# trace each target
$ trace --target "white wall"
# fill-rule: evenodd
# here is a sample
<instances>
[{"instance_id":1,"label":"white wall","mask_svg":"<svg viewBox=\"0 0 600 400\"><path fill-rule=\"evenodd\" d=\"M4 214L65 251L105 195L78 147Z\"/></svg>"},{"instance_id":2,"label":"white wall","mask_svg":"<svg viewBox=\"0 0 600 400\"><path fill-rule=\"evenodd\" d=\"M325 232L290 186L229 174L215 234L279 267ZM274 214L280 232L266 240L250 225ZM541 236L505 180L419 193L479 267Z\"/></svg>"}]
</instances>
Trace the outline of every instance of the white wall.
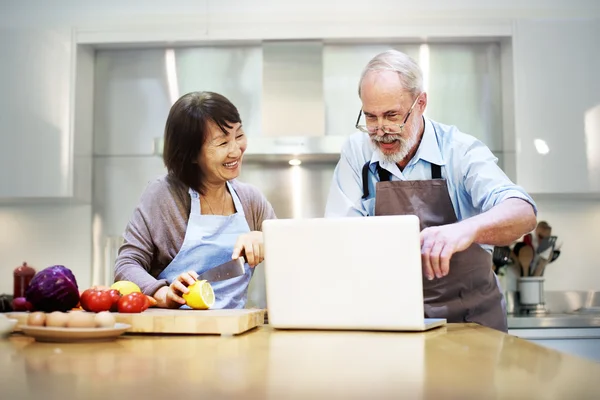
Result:
<instances>
[{"instance_id":1,"label":"white wall","mask_svg":"<svg viewBox=\"0 0 600 400\"><path fill-rule=\"evenodd\" d=\"M32 0L25 2L18 0L3 0L0 4L0 28L9 27L22 29L52 27L106 32L111 27L151 26L153 31L166 31L176 26L203 33L212 38L254 38L258 37L309 38L342 33L348 37L363 32L371 37L404 34L415 36L436 33L441 25L453 22L456 30L485 35L494 24L506 25L525 18L550 18L575 19L581 17L600 16L600 2L596 0L509 0L502 2L494 0L425 0L419 1L373 0L366 9L364 1L322 1L287 2L268 0L250 2L238 0L182 0L176 1L142 0L90 2L71 0ZM12 287L11 270L25 260L38 268L58 263L72 267L82 285L90 284L91 236L91 205L5 205L0 204L0 292L11 293ZM540 218L549 220L564 243L562 257L547 269L546 288L550 290L585 289L600 289L600 278L594 238L600 237L600 203L596 200L579 200L547 196L539 200ZM0 132L0 139L4 139L15 132ZM557 77L548 75L548 83Z\"/></svg>"},{"instance_id":2,"label":"white wall","mask_svg":"<svg viewBox=\"0 0 600 400\"><path fill-rule=\"evenodd\" d=\"M13 280L12 273L13 269L25 262L38 271L52 265L64 265L72 270L77 280L79 287L85 289L90 285L91 263L91 205L31 205L9 206L0 206L0 253L1 257L0 272L0 294L13 294Z\"/></svg>"}]
</instances>

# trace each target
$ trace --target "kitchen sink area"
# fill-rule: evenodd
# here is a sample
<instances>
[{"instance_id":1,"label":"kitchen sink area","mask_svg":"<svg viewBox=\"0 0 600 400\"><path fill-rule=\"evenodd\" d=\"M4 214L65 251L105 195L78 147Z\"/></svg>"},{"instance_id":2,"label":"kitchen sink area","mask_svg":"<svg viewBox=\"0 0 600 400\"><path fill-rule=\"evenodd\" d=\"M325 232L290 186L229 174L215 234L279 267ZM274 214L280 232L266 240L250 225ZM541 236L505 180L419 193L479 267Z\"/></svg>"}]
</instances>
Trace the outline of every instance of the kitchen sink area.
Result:
<instances>
[{"instance_id":1,"label":"kitchen sink area","mask_svg":"<svg viewBox=\"0 0 600 400\"><path fill-rule=\"evenodd\" d=\"M534 342L543 346L600 362L600 291L546 291L544 295L544 304L535 311L520 309L518 301L518 293L512 292L507 293L507 305L509 334Z\"/></svg>"}]
</instances>

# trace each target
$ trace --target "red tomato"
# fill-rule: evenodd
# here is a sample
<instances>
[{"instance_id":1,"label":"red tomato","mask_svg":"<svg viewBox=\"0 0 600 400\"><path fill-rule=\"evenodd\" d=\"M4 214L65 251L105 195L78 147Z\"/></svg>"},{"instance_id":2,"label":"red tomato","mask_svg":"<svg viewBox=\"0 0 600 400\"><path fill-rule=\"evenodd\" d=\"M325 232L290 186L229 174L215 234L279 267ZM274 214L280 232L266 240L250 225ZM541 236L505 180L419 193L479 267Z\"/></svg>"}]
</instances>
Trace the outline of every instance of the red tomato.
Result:
<instances>
[{"instance_id":1,"label":"red tomato","mask_svg":"<svg viewBox=\"0 0 600 400\"><path fill-rule=\"evenodd\" d=\"M113 300L110 293L106 291L93 289L88 289L83 292L80 298L80 303L82 308L87 311L94 312L108 311L112 308Z\"/></svg>"},{"instance_id":2,"label":"red tomato","mask_svg":"<svg viewBox=\"0 0 600 400\"><path fill-rule=\"evenodd\" d=\"M80 305L82 309L87 310L89 306L88 303L90 297L93 290L95 289L88 289L80 293L80 298L79 305Z\"/></svg>"},{"instance_id":3,"label":"red tomato","mask_svg":"<svg viewBox=\"0 0 600 400\"><path fill-rule=\"evenodd\" d=\"M120 292L118 290L114 289L110 289L106 291L110 294L112 301L112 305L110 311L115 312L119 311L118 310L118 301L120 300L121 296Z\"/></svg>"},{"instance_id":4,"label":"red tomato","mask_svg":"<svg viewBox=\"0 0 600 400\"><path fill-rule=\"evenodd\" d=\"M138 292L134 292L121 297L118 303L118 313L140 313L146 309L146 296Z\"/></svg>"}]
</instances>

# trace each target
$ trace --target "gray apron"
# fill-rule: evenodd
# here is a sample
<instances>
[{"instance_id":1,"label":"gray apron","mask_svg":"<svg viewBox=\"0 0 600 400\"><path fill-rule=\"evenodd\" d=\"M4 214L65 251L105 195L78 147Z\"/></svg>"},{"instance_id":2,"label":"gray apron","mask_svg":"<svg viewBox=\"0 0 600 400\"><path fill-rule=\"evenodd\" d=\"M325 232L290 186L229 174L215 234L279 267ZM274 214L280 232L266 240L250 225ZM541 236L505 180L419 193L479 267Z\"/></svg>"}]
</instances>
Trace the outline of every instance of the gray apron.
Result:
<instances>
[{"instance_id":1,"label":"gray apron","mask_svg":"<svg viewBox=\"0 0 600 400\"><path fill-rule=\"evenodd\" d=\"M451 323L472 322L507 333L507 320L503 296L499 289L499 283L492 269L492 256L478 244L474 243L466 250L452 254L448 275L430 281L423 277L424 310L426 318L445 318ZM441 179L441 166L431 164L432 180L400 181L390 181L390 173L376 165L380 182L376 182L375 205L375 216L416 214L420 220L421 230L428 227L457 223L456 217L445 180ZM363 168L363 183L364 199L368 196L368 162Z\"/></svg>"}]
</instances>

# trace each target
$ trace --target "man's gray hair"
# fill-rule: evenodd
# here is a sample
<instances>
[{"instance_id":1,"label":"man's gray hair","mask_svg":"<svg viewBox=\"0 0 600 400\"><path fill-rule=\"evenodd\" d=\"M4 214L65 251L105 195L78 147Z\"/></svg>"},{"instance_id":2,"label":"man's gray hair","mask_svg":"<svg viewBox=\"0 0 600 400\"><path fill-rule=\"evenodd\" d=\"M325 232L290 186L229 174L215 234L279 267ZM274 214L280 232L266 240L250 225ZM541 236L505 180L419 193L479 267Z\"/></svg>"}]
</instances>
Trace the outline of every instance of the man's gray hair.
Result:
<instances>
[{"instance_id":1,"label":"man's gray hair","mask_svg":"<svg viewBox=\"0 0 600 400\"><path fill-rule=\"evenodd\" d=\"M361 93L361 85L366 74L371 71L379 71L384 70L397 72L404 88L409 91L412 95L417 95L423 91L423 78L422 71L420 67L413 58L397 50L389 50L375 56L369 62L363 70L360 78L358 90L359 98Z\"/></svg>"}]
</instances>

